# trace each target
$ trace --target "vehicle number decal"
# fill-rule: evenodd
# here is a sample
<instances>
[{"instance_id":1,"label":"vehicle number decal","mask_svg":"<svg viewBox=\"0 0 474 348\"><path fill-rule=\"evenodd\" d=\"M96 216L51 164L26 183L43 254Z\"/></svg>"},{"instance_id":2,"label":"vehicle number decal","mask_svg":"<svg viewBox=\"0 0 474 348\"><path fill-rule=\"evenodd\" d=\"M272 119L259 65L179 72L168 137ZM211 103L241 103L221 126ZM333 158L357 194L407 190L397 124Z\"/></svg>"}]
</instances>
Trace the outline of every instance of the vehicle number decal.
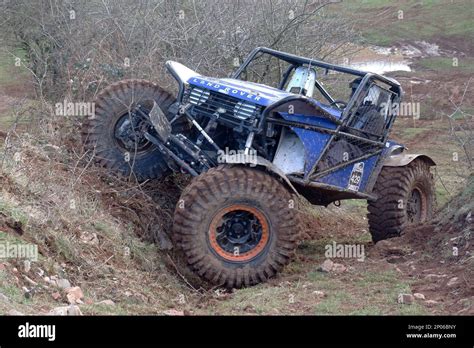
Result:
<instances>
[{"instance_id":1,"label":"vehicle number decal","mask_svg":"<svg viewBox=\"0 0 474 348\"><path fill-rule=\"evenodd\" d=\"M349 180L348 187L346 187L350 190L354 191L358 191L361 183L364 169L364 164L363 162L359 162L354 164Z\"/></svg>"}]
</instances>

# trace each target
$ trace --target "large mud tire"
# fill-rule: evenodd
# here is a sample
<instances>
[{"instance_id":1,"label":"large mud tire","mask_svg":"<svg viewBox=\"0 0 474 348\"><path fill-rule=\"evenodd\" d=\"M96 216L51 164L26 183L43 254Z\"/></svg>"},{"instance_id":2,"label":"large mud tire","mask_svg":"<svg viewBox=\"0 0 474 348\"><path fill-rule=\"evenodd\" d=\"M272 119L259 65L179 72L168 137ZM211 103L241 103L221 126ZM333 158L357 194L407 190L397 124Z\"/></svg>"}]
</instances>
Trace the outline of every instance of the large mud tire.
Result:
<instances>
[{"instance_id":1,"label":"large mud tire","mask_svg":"<svg viewBox=\"0 0 474 348\"><path fill-rule=\"evenodd\" d=\"M154 100L166 113L171 104L175 102L175 98L157 85L145 80L132 79L116 82L105 89L95 98L95 116L83 123L82 135L85 148L94 154L98 163L112 172L119 173L125 176L134 175L138 180L155 179L168 173L168 168L156 146L141 138L141 142L136 141L135 144L143 145L143 148L139 148L128 142L126 147L117 137L117 127L136 117L132 110L136 110L139 105L144 114L152 108Z\"/></svg>"},{"instance_id":2,"label":"large mud tire","mask_svg":"<svg viewBox=\"0 0 474 348\"><path fill-rule=\"evenodd\" d=\"M381 240L399 236L403 233L404 229L411 224L422 223L431 219L436 205L434 183L433 176L430 171L430 165L421 159L416 159L404 167L383 167L373 191L378 198L377 200L372 200L368 202L368 216L369 230L375 243Z\"/></svg>"},{"instance_id":3,"label":"large mud tire","mask_svg":"<svg viewBox=\"0 0 474 348\"><path fill-rule=\"evenodd\" d=\"M210 170L194 179L190 185L184 190L175 210L173 235L175 242L181 249L189 265L200 277L216 285L232 288L238 288L264 282L282 270L295 252L297 234L300 229L299 216L290 192L280 181L262 171L241 166L234 167L222 166ZM236 231L245 235L241 226L249 226L245 221L251 221L251 234L260 235L260 239L251 240L255 245L250 250L247 245L239 244L238 249L242 247L242 253L232 253L236 246L226 238ZM242 219L243 215L249 219Z\"/></svg>"}]
</instances>

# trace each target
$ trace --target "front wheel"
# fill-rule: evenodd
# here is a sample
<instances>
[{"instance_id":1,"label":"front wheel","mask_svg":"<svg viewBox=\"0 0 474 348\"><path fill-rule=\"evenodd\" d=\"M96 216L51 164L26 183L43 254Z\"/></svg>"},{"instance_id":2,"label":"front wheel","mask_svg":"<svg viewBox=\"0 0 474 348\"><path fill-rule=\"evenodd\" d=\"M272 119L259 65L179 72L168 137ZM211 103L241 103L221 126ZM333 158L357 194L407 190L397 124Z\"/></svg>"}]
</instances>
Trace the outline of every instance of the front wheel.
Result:
<instances>
[{"instance_id":1,"label":"front wheel","mask_svg":"<svg viewBox=\"0 0 474 348\"><path fill-rule=\"evenodd\" d=\"M246 167L230 167L224 166L211 169L197 177L183 193L176 208L174 220L174 240L182 250L188 263L199 276L214 284L232 288L238 288L264 282L282 270L289 261L296 247L296 238L300 223L292 195L281 182L264 172Z\"/></svg>"},{"instance_id":2,"label":"front wheel","mask_svg":"<svg viewBox=\"0 0 474 348\"><path fill-rule=\"evenodd\" d=\"M404 167L383 167L374 188L374 193L378 196L377 200L369 201L368 208L368 216L369 230L375 243L381 240L399 236L407 226L427 221L432 218L433 212L435 208L435 195L433 175L430 172L430 166L427 162L420 159L416 159Z\"/></svg>"},{"instance_id":3,"label":"front wheel","mask_svg":"<svg viewBox=\"0 0 474 348\"><path fill-rule=\"evenodd\" d=\"M103 166L114 172L117 172L126 176L132 174L140 180L160 178L169 172L168 166L158 148L146 139L145 132L154 133L154 128L148 116L155 102L166 112L171 104L175 102L175 98L154 83L144 80L131 79L121 81L111 85L101 92L95 100L95 117L84 122L82 132L85 149L95 154L97 161ZM171 118L171 114L166 115Z\"/></svg>"}]
</instances>

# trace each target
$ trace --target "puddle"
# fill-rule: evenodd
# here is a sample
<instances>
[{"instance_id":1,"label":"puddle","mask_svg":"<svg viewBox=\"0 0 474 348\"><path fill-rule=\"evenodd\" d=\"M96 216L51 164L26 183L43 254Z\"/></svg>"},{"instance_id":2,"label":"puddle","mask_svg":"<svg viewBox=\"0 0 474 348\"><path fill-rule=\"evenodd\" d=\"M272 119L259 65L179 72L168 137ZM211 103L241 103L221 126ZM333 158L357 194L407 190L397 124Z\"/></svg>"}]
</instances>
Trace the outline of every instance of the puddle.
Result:
<instances>
[{"instance_id":1,"label":"puddle","mask_svg":"<svg viewBox=\"0 0 474 348\"><path fill-rule=\"evenodd\" d=\"M377 61L371 61L351 64L351 67L361 70L374 73L381 74L394 71L411 71L411 69L407 62L395 62L389 61L379 60Z\"/></svg>"},{"instance_id":2,"label":"puddle","mask_svg":"<svg viewBox=\"0 0 474 348\"><path fill-rule=\"evenodd\" d=\"M396 71L411 71L410 62L406 58L401 51L393 47L389 47L369 46L370 47L363 48L354 55L347 65L353 68L369 72L380 74Z\"/></svg>"},{"instance_id":3,"label":"puddle","mask_svg":"<svg viewBox=\"0 0 474 348\"><path fill-rule=\"evenodd\" d=\"M342 63L342 65L369 72L380 74L397 71L404 71L408 72L412 71L410 64L417 59L429 57L437 57L446 55L447 51L442 50L437 44L424 41L415 41L408 43L402 43L397 46L388 47L384 47L372 45L365 47L356 45L352 45L356 52L350 59L346 59Z\"/></svg>"},{"instance_id":4,"label":"puddle","mask_svg":"<svg viewBox=\"0 0 474 348\"><path fill-rule=\"evenodd\" d=\"M407 44L402 46L401 49L402 54L406 57L413 58L436 57L440 56L442 52L440 50L439 46L436 44L429 43L425 41L416 41L412 44Z\"/></svg>"}]
</instances>

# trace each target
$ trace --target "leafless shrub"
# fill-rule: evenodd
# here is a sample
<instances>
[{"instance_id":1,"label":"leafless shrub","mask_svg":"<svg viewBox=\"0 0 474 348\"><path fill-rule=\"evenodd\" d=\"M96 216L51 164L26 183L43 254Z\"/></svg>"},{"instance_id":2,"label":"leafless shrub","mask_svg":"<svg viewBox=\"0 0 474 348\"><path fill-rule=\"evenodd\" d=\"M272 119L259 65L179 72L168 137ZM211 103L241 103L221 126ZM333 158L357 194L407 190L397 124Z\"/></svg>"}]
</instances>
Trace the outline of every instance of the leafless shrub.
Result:
<instances>
[{"instance_id":1,"label":"leafless shrub","mask_svg":"<svg viewBox=\"0 0 474 348\"><path fill-rule=\"evenodd\" d=\"M198 1L192 0L165 1L153 0L123 1L98 0L86 1L37 0L33 1L20 0L2 5L5 19L0 25L3 33L9 40L10 47L21 48L26 54L28 67L34 75L38 93L56 101L64 97L83 100L89 99L110 82L128 77L145 78L157 81L166 88L171 88L175 85L163 71L164 60L177 60L205 74L225 76L256 46L266 46L312 57L331 58L344 53L346 44L354 39L355 34L350 21L325 11L326 6L335 1L299 0L268 0L255 2L251 0Z\"/></svg>"},{"instance_id":2,"label":"leafless shrub","mask_svg":"<svg viewBox=\"0 0 474 348\"><path fill-rule=\"evenodd\" d=\"M324 10L333 1L301 0L235 0L213 1L180 0L174 1L148 0L127 1L95 0L19 0L4 2L0 7L3 16L0 25L2 43L10 56L20 56L22 64L31 74L39 102L25 114L34 118L35 129L28 155L30 169L22 170L26 174L31 174L33 164L37 164L33 175L42 178L43 190L59 191L64 201L53 203L45 201L39 204L52 204L57 211L67 197L83 196L98 202L120 221L129 222L134 230L145 240L160 240L162 231L169 230L175 203L186 180L180 177L171 177L159 183L127 181L105 175L103 170L90 166L90 157L81 152L78 124L82 122L82 118L58 116L54 112L54 104L67 100L74 101L91 101L100 90L115 81L127 78L143 78L157 82L169 91L175 88L175 82L164 70L165 60L176 60L204 74L226 77L256 46L265 46L306 56L332 60L352 49L345 46L347 42L353 41L356 34L351 22ZM21 152L20 137L9 137L4 143ZM44 148L52 148L54 152L44 155ZM15 154L5 150L4 155L10 158ZM41 164L36 162L38 156L47 161ZM26 175L28 180L33 180L33 176Z\"/></svg>"},{"instance_id":3,"label":"leafless shrub","mask_svg":"<svg viewBox=\"0 0 474 348\"><path fill-rule=\"evenodd\" d=\"M449 115L447 117L449 122L451 134L464 153L469 169L473 170L474 141L474 134L472 126L473 126L472 121L473 115L463 110L463 103L465 99L467 91L469 90L472 77L466 82L460 101L457 103L450 99L450 101L454 107L454 111Z\"/></svg>"}]
</instances>

